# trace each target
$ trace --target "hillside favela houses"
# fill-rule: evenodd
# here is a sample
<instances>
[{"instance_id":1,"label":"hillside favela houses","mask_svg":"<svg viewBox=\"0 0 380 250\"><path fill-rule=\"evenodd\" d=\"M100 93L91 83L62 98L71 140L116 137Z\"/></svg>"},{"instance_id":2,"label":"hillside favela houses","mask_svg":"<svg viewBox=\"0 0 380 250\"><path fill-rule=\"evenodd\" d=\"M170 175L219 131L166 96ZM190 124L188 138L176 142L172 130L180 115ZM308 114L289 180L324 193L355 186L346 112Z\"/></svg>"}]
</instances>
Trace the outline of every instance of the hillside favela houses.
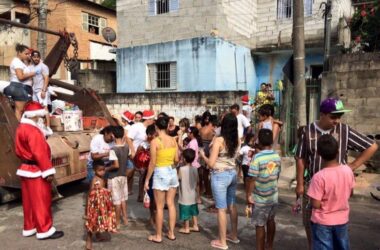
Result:
<instances>
[{"instance_id":1,"label":"hillside favela houses","mask_svg":"<svg viewBox=\"0 0 380 250\"><path fill-rule=\"evenodd\" d=\"M90 87L101 92L114 92L116 87L116 54L108 52L117 45L117 41L112 45L102 37L102 32L103 28L110 27L117 31L116 11L101 5L102 1L72 0L49 0L47 8L47 29L55 31L65 31L75 33L78 44L78 53L77 57L78 63L74 73L69 72L63 62L57 72L53 77L59 79L86 87ZM37 48L38 32L20 28L2 26L0 30L0 65L6 69L15 55L15 43L22 43L33 48ZM38 0L23 1L21 0L0 0L0 18L11 20L34 26L38 26ZM47 46L46 53L49 53L58 39L55 35L46 34ZM68 52L68 57L73 58L74 54L74 50L72 46ZM0 76L5 80L6 74Z\"/></svg>"},{"instance_id":2,"label":"hillside favela houses","mask_svg":"<svg viewBox=\"0 0 380 250\"><path fill-rule=\"evenodd\" d=\"M253 97L262 82L275 84L280 80L285 80L282 70L292 54L291 40L292 34L292 0L236 0L232 1L218 0L117 0L118 35L119 39L117 54L117 93L134 93L110 97L110 108L117 112L129 109L133 111L149 107L159 110L165 106L165 110L181 118L184 105L196 115L207 108L226 106L238 101L243 94L247 92ZM305 35L307 78L321 78L323 60L323 38L324 22L320 8L322 0L305 0ZM347 32L342 24L351 14L351 1L333 1L332 40L333 50L346 45L343 38Z\"/></svg>"}]
</instances>

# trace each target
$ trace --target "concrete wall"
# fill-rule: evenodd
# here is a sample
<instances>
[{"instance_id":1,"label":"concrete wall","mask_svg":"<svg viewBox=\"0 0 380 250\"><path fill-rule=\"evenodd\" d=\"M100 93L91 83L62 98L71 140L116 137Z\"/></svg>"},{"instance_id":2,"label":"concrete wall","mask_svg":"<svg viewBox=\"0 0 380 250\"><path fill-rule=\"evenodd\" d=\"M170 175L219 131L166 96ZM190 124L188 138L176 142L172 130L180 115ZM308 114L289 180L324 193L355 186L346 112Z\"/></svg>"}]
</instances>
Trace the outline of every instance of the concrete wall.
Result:
<instances>
[{"instance_id":1,"label":"concrete wall","mask_svg":"<svg viewBox=\"0 0 380 250\"><path fill-rule=\"evenodd\" d=\"M21 28L17 28L13 27L5 30L0 30L0 65L2 65L9 66L14 57L18 56L15 50L15 47L17 43L26 44L24 45L30 46L30 40L31 34L30 30Z\"/></svg>"},{"instance_id":2,"label":"concrete wall","mask_svg":"<svg viewBox=\"0 0 380 250\"><path fill-rule=\"evenodd\" d=\"M89 88L96 90L100 93L115 93L116 89L116 72L100 70L80 70L80 71L76 73L77 77L78 85L82 87Z\"/></svg>"},{"instance_id":3,"label":"concrete wall","mask_svg":"<svg viewBox=\"0 0 380 250\"><path fill-rule=\"evenodd\" d=\"M0 65L0 80L7 81L9 81L9 67Z\"/></svg>"},{"instance_id":4,"label":"concrete wall","mask_svg":"<svg viewBox=\"0 0 380 250\"><path fill-rule=\"evenodd\" d=\"M217 36L225 38L230 41L247 47L251 47L252 40L254 29L254 25L252 13L254 13L254 1L248 0L229 1L221 0L179 0L179 7L178 11L153 16L149 15L148 6L149 0L118 0L117 2L119 41L119 47L128 47L149 44L188 39L195 37L209 36L212 32Z\"/></svg>"},{"instance_id":5,"label":"concrete wall","mask_svg":"<svg viewBox=\"0 0 380 250\"><path fill-rule=\"evenodd\" d=\"M160 112L164 112L176 118L176 122L178 123L179 119L186 117L192 120L197 115L202 114L204 111L209 110L214 114L220 114L225 111L234 103L240 103L240 98L247 92L237 91L214 91L212 92L175 93L175 92L167 93L139 93L117 94L100 94L112 114L121 114L127 110L132 112L141 111L145 109L153 109L157 114Z\"/></svg>"},{"instance_id":6,"label":"concrete wall","mask_svg":"<svg viewBox=\"0 0 380 250\"><path fill-rule=\"evenodd\" d=\"M380 53L367 53L363 54L349 54L332 57L330 63L330 71L323 76L323 92L324 96L330 95L334 96L338 96L343 100L345 107L353 111L343 116L345 121L354 128L361 132L373 135L380 134L380 114L379 110L380 104Z\"/></svg>"},{"instance_id":7,"label":"concrete wall","mask_svg":"<svg viewBox=\"0 0 380 250\"><path fill-rule=\"evenodd\" d=\"M117 80L117 92L121 93L132 92L139 92L152 91L147 85L147 64L165 62L177 62L177 87L174 91L227 91L255 89L255 71L249 49L229 43L217 38L209 37L203 38L195 38L187 40L176 41L151 45L126 48L119 49L117 55Z\"/></svg>"},{"instance_id":8,"label":"concrete wall","mask_svg":"<svg viewBox=\"0 0 380 250\"><path fill-rule=\"evenodd\" d=\"M118 0L117 5L120 43L118 47L126 47L187 39L195 37L208 36L212 33L228 41L250 48L290 45L292 30L292 18L278 20L277 15L277 0L235 0L231 1L221 0L179 0L179 11L153 16L149 16L148 5L149 0ZM307 43L322 43L324 22L322 12L319 8L323 0L314 0L312 6L312 15L305 18L305 35ZM332 26L332 33L335 38L338 34L338 19L344 16L348 18L352 15L351 0L334 0L332 10L333 15Z\"/></svg>"},{"instance_id":9,"label":"concrete wall","mask_svg":"<svg viewBox=\"0 0 380 250\"><path fill-rule=\"evenodd\" d=\"M255 35L256 44L258 48L276 46L291 45L292 25L292 18L284 19L277 19L277 0L257 0L257 17L255 20L257 31ZM324 19L322 17L322 10L319 9L321 4L325 0L313 0L312 9L312 15L305 17L305 43L319 43L323 42ZM350 0L333 0L332 13L332 34L335 38L338 33L338 28L339 18L344 16L348 18L353 14Z\"/></svg>"}]
</instances>

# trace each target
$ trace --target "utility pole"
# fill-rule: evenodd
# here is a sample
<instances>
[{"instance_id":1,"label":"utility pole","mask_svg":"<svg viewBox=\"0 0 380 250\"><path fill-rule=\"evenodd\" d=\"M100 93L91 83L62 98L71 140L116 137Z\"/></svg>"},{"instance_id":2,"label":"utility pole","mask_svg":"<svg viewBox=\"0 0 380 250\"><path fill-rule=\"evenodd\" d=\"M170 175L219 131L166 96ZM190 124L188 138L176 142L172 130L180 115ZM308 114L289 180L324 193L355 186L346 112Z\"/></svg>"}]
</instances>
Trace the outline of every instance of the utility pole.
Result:
<instances>
[{"instance_id":1,"label":"utility pole","mask_svg":"<svg viewBox=\"0 0 380 250\"><path fill-rule=\"evenodd\" d=\"M48 28L47 27L47 8L48 0L39 0L38 5L39 6L38 11L38 27L44 29ZM46 55L46 33L42 32L38 32L38 36L37 47L41 54L41 58L43 58L44 59Z\"/></svg>"},{"instance_id":2,"label":"utility pole","mask_svg":"<svg viewBox=\"0 0 380 250\"><path fill-rule=\"evenodd\" d=\"M293 0L293 39L294 58L293 62L294 86L294 106L295 120L297 127L299 126L306 125L306 96L305 73L305 55L304 32L304 4L303 0Z\"/></svg>"},{"instance_id":3,"label":"utility pole","mask_svg":"<svg viewBox=\"0 0 380 250\"><path fill-rule=\"evenodd\" d=\"M325 23L324 32L324 60L323 71L325 72L329 70L329 60L330 52L331 32L331 26L332 14L331 12L332 2L331 0L327 0L327 3L323 3L325 6L324 18Z\"/></svg>"}]
</instances>

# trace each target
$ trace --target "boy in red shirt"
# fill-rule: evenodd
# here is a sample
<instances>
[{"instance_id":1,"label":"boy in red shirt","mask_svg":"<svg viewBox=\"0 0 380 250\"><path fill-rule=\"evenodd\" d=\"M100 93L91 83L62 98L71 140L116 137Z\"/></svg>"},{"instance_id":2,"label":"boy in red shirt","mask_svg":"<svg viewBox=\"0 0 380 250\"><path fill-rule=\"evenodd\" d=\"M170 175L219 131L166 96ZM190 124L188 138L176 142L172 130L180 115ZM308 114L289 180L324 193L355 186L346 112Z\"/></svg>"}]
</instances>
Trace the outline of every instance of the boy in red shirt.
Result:
<instances>
[{"instance_id":1,"label":"boy in red shirt","mask_svg":"<svg viewBox=\"0 0 380 250\"><path fill-rule=\"evenodd\" d=\"M317 147L319 156L321 156L323 169L314 175L307 193L311 199L312 211L311 221L312 237L312 249L336 249L349 250L348 224L349 218L349 205L348 201L352 193L355 181L352 170L349 166L339 164L337 158L339 151L338 143L332 135L326 134L320 137Z\"/></svg>"}]
</instances>

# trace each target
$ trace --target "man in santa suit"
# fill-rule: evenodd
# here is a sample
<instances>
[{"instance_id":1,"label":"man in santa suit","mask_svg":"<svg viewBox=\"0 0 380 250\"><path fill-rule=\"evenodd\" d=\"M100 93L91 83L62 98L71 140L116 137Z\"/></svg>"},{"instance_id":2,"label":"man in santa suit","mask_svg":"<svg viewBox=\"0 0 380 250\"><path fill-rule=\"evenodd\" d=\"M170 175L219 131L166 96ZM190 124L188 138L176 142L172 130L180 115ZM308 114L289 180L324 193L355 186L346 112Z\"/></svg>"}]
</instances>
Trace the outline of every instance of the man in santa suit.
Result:
<instances>
[{"instance_id":1,"label":"man in santa suit","mask_svg":"<svg viewBox=\"0 0 380 250\"><path fill-rule=\"evenodd\" d=\"M16 173L21 179L22 200L24 216L24 225L23 236L28 237L36 234L37 239L56 239L61 237L65 234L61 231L57 231L53 226L51 206L51 183L56 172L51 162L51 155L50 148L46 140L42 128L37 121L46 115L45 108L37 102L31 101L25 105L23 116L16 131L15 142L15 148L17 156L21 159L22 163Z\"/></svg>"}]
</instances>

